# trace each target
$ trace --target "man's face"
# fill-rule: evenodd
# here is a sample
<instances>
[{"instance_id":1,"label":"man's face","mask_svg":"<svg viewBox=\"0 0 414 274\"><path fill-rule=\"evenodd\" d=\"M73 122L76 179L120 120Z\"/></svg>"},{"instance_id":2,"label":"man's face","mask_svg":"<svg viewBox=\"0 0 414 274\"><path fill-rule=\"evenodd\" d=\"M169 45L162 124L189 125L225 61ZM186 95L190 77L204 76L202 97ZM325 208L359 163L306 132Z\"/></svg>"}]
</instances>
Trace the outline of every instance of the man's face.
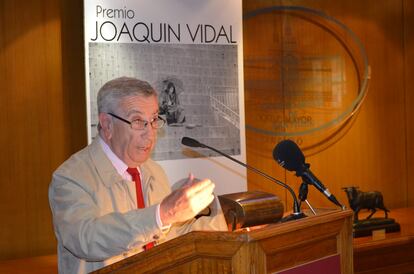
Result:
<instances>
[{"instance_id":1,"label":"man's face","mask_svg":"<svg viewBox=\"0 0 414 274\"><path fill-rule=\"evenodd\" d=\"M152 128L151 124L147 124L146 128L139 130L132 129L130 125L113 117L109 137L109 145L115 154L126 164L130 167L134 167L138 166L147 160L156 143L157 129ZM143 120L149 122L158 117L158 103L156 95L147 97L143 96L130 96L122 99L119 104L118 109L114 110L115 114L129 121L133 121L137 119Z\"/></svg>"}]
</instances>

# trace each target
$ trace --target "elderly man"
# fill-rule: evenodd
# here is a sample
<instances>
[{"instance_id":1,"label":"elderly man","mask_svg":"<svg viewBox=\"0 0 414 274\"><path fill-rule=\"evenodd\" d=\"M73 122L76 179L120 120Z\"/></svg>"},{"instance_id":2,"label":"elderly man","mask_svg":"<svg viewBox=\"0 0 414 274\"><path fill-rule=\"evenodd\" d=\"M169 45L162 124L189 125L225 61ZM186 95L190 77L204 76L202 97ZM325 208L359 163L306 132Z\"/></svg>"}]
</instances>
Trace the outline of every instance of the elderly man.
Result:
<instances>
[{"instance_id":1,"label":"elderly man","mask_svg":"<svg viewBox=\"0 0 414 274\"><path fill-rule=\"evenodd\" d=\"M227 230L223 215L213 194L214 184L208 179L195 181L191 174L177 190L171 191L166 175L160 166L149 158L156 141L157 131L166 122L158 116L158 101L156 92L148 83L137 79L122 77L108 82L98 92L99 134L90 145L73 155L54 172L49 191L49 200L52 212L55 232L58 242L59 273L87 273L147 249L162 242L194 229L215 230ZM208 217L194 218L200 211L207 207L211 202L213 206L212 214Z\"/></svg>"}]
</instances>

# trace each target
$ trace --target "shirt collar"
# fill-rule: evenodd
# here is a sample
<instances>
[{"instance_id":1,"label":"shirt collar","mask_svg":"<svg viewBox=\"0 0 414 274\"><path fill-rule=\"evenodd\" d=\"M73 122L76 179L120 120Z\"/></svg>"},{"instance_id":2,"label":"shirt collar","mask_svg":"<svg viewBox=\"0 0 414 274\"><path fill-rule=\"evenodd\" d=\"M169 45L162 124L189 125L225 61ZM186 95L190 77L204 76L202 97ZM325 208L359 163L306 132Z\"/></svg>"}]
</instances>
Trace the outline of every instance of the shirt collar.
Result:
<instances>
[{"instance_id":1,"label":"shirt collar","mask_svg":"<svg viewBox=\"0 0 414 274\"><path fill-rule=\"evenodd\" d=\"M107 143L99 136L99 142L105 154L109 159L117 171L118 174L124 179L131 180L131 178L130 174L126 171L128 167L111 149ZM140 171L140 167L137 167L139 172Z\"/></svg>"}]
</instances>

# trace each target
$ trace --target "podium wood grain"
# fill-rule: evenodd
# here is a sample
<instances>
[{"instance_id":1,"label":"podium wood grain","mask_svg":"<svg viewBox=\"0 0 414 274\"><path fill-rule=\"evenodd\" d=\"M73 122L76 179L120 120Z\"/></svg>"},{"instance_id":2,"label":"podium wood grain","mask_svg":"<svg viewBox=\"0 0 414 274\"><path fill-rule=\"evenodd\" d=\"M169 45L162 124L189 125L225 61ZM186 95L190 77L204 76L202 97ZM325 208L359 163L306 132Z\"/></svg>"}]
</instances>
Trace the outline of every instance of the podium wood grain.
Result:
<instances>
[{"instance_id":1,"label":"podium wood grain","mask_svg":"<svg viewBox=\"0 0 414 274\"><path fill-rule=\"evenodd\" d=\"M118 273L230 273L272 273L336 254L340 254L341 260L341 274L353 274L352 241L352 212L348 210L344 211L336 210L303 219L281 224L272 224L249 231L229 232L192 232L162 244L150 250L133 256L95 272L95 274Z\"/></svg>"}]
</instances>

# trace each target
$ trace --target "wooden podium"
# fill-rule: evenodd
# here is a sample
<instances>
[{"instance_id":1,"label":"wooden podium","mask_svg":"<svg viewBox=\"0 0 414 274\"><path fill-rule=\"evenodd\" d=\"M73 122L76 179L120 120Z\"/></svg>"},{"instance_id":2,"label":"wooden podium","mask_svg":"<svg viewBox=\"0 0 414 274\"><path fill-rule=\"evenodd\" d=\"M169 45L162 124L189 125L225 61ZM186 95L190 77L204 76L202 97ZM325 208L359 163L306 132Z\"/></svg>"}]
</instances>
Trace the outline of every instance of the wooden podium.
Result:
<instances>
[{"instance_id":1,"label":"wooden podium","mask_svg":"<svg viewBox=\"0 0 414 274\"><path fill-rule=\"evenodd\" d=\"M157 246L148 251L143 252L101 269L93 273L195 273L247 273L291 273L288 269L301 267L318 262L324 263L325 258L338 258L337 273L348 274L353 274L352 231L352 210L335 210L322 213L316 216L311 216L306 218L285 223L273 224L258 228L236 232L192 232ZM297 271L296 273L314 273ZM335 273L333 272L319 272L323 273Z\"/></svg>"}]
</instances>

